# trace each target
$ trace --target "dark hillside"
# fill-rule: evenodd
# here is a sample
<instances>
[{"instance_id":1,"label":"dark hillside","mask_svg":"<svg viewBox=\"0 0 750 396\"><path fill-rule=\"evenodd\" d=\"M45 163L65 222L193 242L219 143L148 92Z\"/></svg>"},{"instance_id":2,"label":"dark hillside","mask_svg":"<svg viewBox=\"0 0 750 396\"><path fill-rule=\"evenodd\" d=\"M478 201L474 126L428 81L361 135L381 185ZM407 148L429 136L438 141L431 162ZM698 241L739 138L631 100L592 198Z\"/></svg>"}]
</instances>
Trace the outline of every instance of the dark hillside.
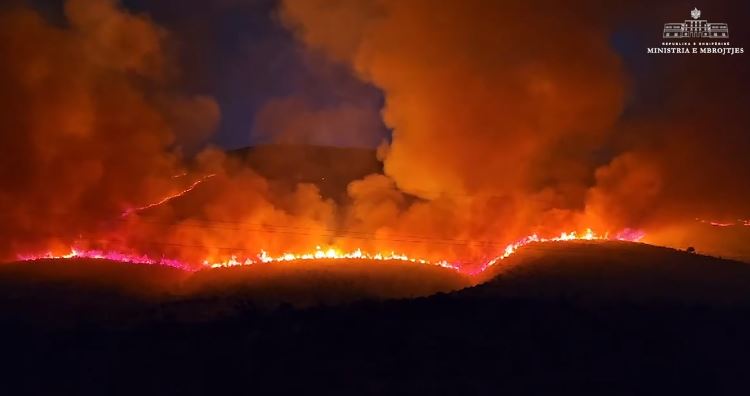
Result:
<instances>
[{"instance_id":1,"label":"dark hillside","mask_svg":"<svg viewBox=\"0 0 750 396\"><path fill-rule=\"evenodd\" d=\"M33 283L4 275L0 322L5 394L301 394L571 394L575 395L712 394L746 394L750 327L750 268L743 264L638 244L609 243L605 244L575 243L532 245L504 263L495 279L473 288L414 299L359 302L298 308L284 303L268 306L233 286L220 293L224 273L203 280L214 285L215 293L155 299L153 293L135 293L102 281L94 288L66 288L65 296L78 289L78 297L62 299L49 280ZM112 303L112 315L102 318L77 309L88 297L100 308ZM47 316L70 318L60 325ZM131 274L125 284L144 282ZM165 284L173 284L175 278L168 274ZM107 293L109 287L120 291Z\"/></svg>"}]
</instances>

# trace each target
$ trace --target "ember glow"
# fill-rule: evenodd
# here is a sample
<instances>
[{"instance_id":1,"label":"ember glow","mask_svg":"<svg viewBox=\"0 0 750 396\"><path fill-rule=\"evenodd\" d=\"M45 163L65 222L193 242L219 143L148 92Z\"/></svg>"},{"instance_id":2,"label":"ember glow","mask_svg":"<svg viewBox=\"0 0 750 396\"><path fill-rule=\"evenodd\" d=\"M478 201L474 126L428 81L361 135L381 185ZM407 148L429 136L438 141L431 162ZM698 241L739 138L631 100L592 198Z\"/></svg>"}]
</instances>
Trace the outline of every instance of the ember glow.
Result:
<instances>
[{"instance_id":1,"label":"ember glow","mask_svg":"<svg viewBox=\"0 0 750 396\"><path fill-rule=\"evenodd\" d=\"M19 255L18 259L24 261L32 261L48 259L70 259L81 258L107 260L132 264L158 265L171 267L181 269L190 269L187 265L177 260L163 258L157 259L144 255L132 254L114 251L94 250L82 250L71 247L70 252L62 254L55 254L51 252L47 252L43 254L33 255Z\"/></svg>"},{"instance_id":2,"label":"ember glow","mask_svg":"<svg viewBox=\"0 0 750 396\"><path fill-rule=\"evenodd\" d=\"M163 205L177 198L181 197L190 192L207 180L211 178L216 176L216 174L209 174L195 181L185 189L180 191L176 193L170 194L156 202L139 207L125 210L122 214L123 217L126 217L132 214L156 207ZM173 176L173 178L177 178L185 176L185 173Z\"/></svg>"},{"instance_id":3,"label":"ember glow","mask_svg":"<svg viewBox=\"0 0 750 396\"><path fill-rule=\"evenodd\" d=\"M226 259L220 260L209 258L203 260L201 264L197 266L174 259L160 258L153 258L146 255L130 254L113 251L89 250L72 248L69 253L55 254L49 252L41 254L19 255L18 259L24 261L32 261L46 259L67 259L80 258L101 259L133 264L162 265L189 271L246 266L271 263L290 263L302 261L329 260L358 260L381 261L397 261L437 266L469 275L477 275L514 254L524 246L534 243L540 243L574 241L603 241L612 240L637 242L643 238L644 233L634 230L625 230L613 236L607 234L598 234L590 229L582 233L572 232L564 232L554 237L540 237L535 234L530 235L506 246L502 253L478 267L449 262L445 260L432 261L394 252L387 252L369 253L359 249L352 251L346 251L333 247L323 248L317 245L314 251L299 253L286 253L276 256L270 255L263 250L253 257L242 257L233 255Z\"/></svg>"},{"instance_id":4,"label":"ember glow","mask_svg":"<svg viewBox=\"0 0 750 396\"><path fill-rule=\"evenodd\" d=\"M750 227L750 219L738 219L735 221L723 221L709 220L697 218L696 221L716 227L724 227L743 226Z\"/></svg>"}]
</instances>

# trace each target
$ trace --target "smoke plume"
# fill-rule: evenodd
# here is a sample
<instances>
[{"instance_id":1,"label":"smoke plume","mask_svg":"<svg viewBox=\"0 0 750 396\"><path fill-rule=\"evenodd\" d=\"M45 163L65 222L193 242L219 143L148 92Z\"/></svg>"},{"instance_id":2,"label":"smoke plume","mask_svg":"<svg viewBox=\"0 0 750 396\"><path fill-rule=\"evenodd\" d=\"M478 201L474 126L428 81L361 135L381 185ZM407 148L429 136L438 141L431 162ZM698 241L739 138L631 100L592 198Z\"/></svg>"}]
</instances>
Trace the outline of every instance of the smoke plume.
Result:
<instances>
[{"instance_id":1,"label":"smoke plume","mask_svg":"<svg viewBox=\"0 0 750 396\"><path fill-rule=\"evenodd\" d=\"M285 183L265 178L235 155L210 147L193 156L218 126L222 112L214 97L184 90L173 34L143 14L127 11L114 0L67 0L64 23L52 23L26 6L0 8L0 131L0 257L31 250L62 250L74 244L131 250L199 262L266 251L274 255L322 246L404 253L429 259L479 263L502 252L505 244L532 233L548 236L589 227L601 233L633 228L646 230L650 242L681 246L695 218L750 218L750 142L743 119L748 103L746 57L643 58L616 46L623 24L652 33L658 42L660 24L630 22L645 9L643 4L612 7L588 0L572 7L551 1L531 2L392 0L282 0L277 10L280 23L292 31L310 57L322 56L383 92L384 106L373 109L369 99L317 104L306 91L269 99L246 129L268 141L299 144L331 142L352 146L373 146L382 141L383 122L393 133L377 150L384 169L350 183L343 198L325 195L317 183ZM668 3L652 11L654 18L681 18L681 5ZM709 10L729 19L736 4ZM331 90L349 90L331 78Z\"/></svg>"},{"instance_id":2,"label":"smoke plume","mask_svg":"<svg viewBox=\"0 0 750 396\"><path fill-rule=\"evenodd\" d=\"M452 2L377 0L358 1L284 1L281 12L284 21L308 47L349 65L361 78L384 90L386 102L382 118L393 131L392 143L382 148L386 176L392 184L373 177L352 186L353 212L377 212L376 221L357 219L374 227L471 240L510 238L533 231L588 226L610 231L631 227L656 231L653 241L672 245L682 243L661 235L659 230L694 221L694 216L740 216L750 214L746 151L750 146L744 123L737 122L750 100L734 81L746 81L746 60L735 58L648 59L652 79L658 81L661 97L648 104L647 88L633 86L634 77L612 43L620 25L645 11L643 3L606 9L590 1L572 7L554 2L497 2L476 0ZM377 189L376 185L414 195L424 200L411 206ZM647 14L676 18L687 17L678 4L666 4ZM731 10L743 7L735 3L714 7L716 18L731 17ZM658 43L660 25L655 25L653 35Z\"/></svg>"},{"instance_id":3,"label":"smoke plume","mask_svg":"<svg viewBox=\"0 0 750 396\"><path fill-rule=\"evenodd\" d=\"M146 16L127 13L112 0L71 0L65 3L66 23L62 26L52 24L30 9L12 5L0 11L0 83L3 87L0 97L0 212L2 218L0 252L3 256L27 249L69 244L70 239L101 228L101 221L115 217L127 207L147 201L171 187L171 176L182 171L179 155L169 148L211 131L220 116L216 103L210 98L182 94L170 85L176 72L165 45L169 35ZM188 122L192 128L182 128Z\"/></svg>"}]
</instances>

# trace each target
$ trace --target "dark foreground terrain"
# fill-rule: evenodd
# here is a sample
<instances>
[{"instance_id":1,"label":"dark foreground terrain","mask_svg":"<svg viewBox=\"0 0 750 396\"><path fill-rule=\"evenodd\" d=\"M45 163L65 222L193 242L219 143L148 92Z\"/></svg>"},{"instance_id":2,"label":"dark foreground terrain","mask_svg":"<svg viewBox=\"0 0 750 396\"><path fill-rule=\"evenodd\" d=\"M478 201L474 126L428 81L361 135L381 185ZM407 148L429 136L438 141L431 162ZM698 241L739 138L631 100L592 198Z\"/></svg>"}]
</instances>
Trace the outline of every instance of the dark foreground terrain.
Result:
<instances>
[{"instance_id":1,"label":"dark foreground terrain","mask_svg":"<svg viewBox=\"0 0 750 396\"><path fill-rule=\"evenodd\" d=\"M3 290L0 332L2 359L2 394L348 394L568 394L575 395L712 394L748 394L750 359L750 265L635 244L595 243L533 245L502 264L487 283L467 289L420 298L382 301L374 300L312 306L282 303L283 295L274 305L254 292L232 288L234 292L165 297L162 285L183 281L180 274L148 267L125 282L138 290L116 286L117 282L92 287L63 284L58 277L32 282L17 273L0 273Z\"/></svg>"}]
</instances>

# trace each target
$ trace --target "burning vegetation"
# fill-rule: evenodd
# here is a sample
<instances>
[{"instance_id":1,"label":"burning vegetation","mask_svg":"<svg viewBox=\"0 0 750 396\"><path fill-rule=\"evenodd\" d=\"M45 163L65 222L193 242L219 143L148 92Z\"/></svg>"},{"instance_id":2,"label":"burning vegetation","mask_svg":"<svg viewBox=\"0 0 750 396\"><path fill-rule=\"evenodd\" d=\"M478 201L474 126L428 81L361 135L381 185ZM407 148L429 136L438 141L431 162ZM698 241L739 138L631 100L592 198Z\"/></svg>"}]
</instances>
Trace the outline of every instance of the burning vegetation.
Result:
<instances>
[{"instance_id":1,"label":"burning vegetation","mask_svg":"<svg viewBox=\"0 0 750 396\"><path fill-rule=\"evenodd\" d=\"M578 236L576 232L564 233L556 237L546 238L540 237L534 234L506 246L501 254L479 265L451 263L444 260L438 261L431 261L419 258L413 258L406 255L393 252L387 253L368 253L358 249L354 251L348 252L332 247L324 249L317 245L313 252L303 253L285 253L278 256L272 256L261 250L255 257L239 257L235 255L221 261L206 259L198 266L172 259L161 258L157 259L144 255L122 253L117 251L85 250L74 248L68 253L58 255L51 252L35 255L19 255L18 259L25 261L32 261L46 259L72 259L77 258L100 259L136 264L162 265L192 271L211 268L222 268L262 264L317 260L326 261L337 260L392 261L437 266L460 272L469 275L479 274L515 253L518 249L530 243L572 241L580 240L587 241L605 241L609 240L626 241L639 241L643 236L640 232L627 231L610 238L609 234L599 235L589 229L584 233Z\"/></svg>"},{"instance_id":2,"label":"burning vegetation","mask_svg":"<svg viewBox=\"0 0 750 396\"><path fill-rule=\"evenodd\" d=\"M126 11L115 0L69 0L65 2L65 23L54 23L26 5L0 6L0 110L0 256L3 260L82 257L196 269L316 259L386 260L435 265L471 274L481 272L531 242L576 240L623 240L675 244L668 228L687 213L708 215L718 196L736 213L747 213L750 191L745 183L725 183L714 175L742 170L745 155L706 158L699 170L683 159L706 152L701 136L680 124L680 143L675 145L668 119L622 119L628 93L626 67L609 45L606 19L576 14L585 23L571 23L563 6L550 2L541 14L521 3L502 6L471 1L437 5L428 1L363 1L359 2L283 1L278 11L282 22L310 52L320 53L381 90L385 99L381 121L348 107L318 114L293 98L270 102L256 125L275 141L310 141L304 136L306 124L325 124L334 117L349 142L371 141L369 122L383 122L393 134L376 152L383 170L345 181L346 189L336 196L321 192L320 181L277 180L220 149L209 147L193 155L184 154L214 131L222 115L214 98L182 91L173 34L145 15ZM734 136L709 143L729 154L748 138ZM736 108L718 105L701 115L700 126ZM638 136L647 131L661 137L641 143L620 136ZM694 193L695 185L704 183L715 195ZM559 41L553 47L544 43L551 35ZM610 12L592 4L592 14Z\"/></svg>"}]
</instances>

